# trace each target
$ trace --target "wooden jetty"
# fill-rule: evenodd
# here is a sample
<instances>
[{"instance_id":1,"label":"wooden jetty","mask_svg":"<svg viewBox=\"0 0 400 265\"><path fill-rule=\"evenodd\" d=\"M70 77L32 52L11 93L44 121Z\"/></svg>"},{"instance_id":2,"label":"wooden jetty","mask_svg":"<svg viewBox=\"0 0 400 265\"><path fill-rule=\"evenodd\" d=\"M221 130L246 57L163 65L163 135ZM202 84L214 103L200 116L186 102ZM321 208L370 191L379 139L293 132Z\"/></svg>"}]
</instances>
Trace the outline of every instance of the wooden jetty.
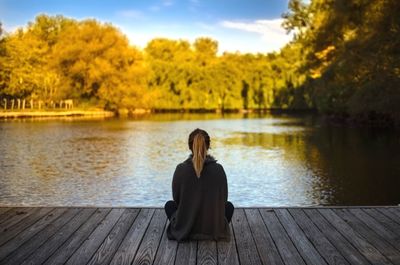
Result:
<instances>
[{"instance_id":1,"label":"wooden jetty","mask_svg":"<svg viewBox=\"0 0 400 265\"><path fill-rule=\"evenodd\" d=\"M162 208L104 208L82 207L0 207L0 264L172 264L188 265L193 264L314 264L318 265L331 264L400 264L400 207L327 207L305 208L236 208L231 224L232 238L229 242L217 241L195 241L179 243L167 239L165 231L168 222Z\"/></svg>"}]
</instances>

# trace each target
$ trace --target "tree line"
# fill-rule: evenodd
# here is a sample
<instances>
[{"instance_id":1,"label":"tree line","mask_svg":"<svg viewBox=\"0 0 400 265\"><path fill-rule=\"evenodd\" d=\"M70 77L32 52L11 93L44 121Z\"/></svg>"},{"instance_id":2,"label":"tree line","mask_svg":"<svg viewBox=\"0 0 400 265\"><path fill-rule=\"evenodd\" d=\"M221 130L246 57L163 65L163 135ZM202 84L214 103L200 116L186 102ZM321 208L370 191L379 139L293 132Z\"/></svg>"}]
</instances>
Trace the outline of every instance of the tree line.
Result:
<instances>
[{"instance_id":1,"label":"tree line","mask_svg":"<svg viewBox=\"0 0 400 265\"><path fill-rule=\"evenodd\" d=\"M306 4L300 0L290 0L288 12L283 15L285 28L294 34L294 39L279 51L266 54L218 53L218 41L207 37L198 38L194 41L155 38L142 50L130 44L126 36L110 23L104 23L91 19L79 21L61 16L39 15L25 27L6 34L0 29L0 98L14 99L41 100L47 105L62 100L73 99L77 106L98 106L108 110L141 108L155 110L194 110L287 109L316 109L322 112L346 115L363 115L380 114L392 117L400 117L400 80L399 54L400 2L393 0L376 1L362 0L313 0Z\"/></svg>"},{"instance_id":2,"label":"tree line","mask_svg":"<svg viewBox=\"0 0 400 265\"><path fill-rule=\"evenodd\" d=\"M400 124L400 15L400 1L392 0L373 1L369 0L312 0L308 5L299 0L290 0L289 5L289 11L283 15L285 20L284 27L289 31L294 31L295 37L292 43L300 46L302 50L302 56L296 69L306 76L306 80L296 89L309 91L312 96L312 103L315 108L322 112L344 117L379 120L384 119Z\"/></svg>"},{"instance_id":3,"label":"tree line","mask_svg":"<svg viewBox=\"0 0 400 265\"><path fill-rule=\"evenodd\" d=\"M73 99L81 105L90 106L98 106L108 109L129 108L163 109L167 110L180 109L188 110L193 109L216 110L283 108L289 107L290 98L284 99L282 90L296 78L290 70L291 62L282 59L278 53L260 54L225 53L217 57L218 41L205 37L196 39L193 44L185 40L174 40L163 38L152 39L143 50L130 45L126 37L115 27L108 23L102 23L92 19L79 21L61 16L40 15L26 27L5 35L1 40L1 74L0 93L2 97L40 100L47 104L69 98Z\"/></svg>"}]
</instances>

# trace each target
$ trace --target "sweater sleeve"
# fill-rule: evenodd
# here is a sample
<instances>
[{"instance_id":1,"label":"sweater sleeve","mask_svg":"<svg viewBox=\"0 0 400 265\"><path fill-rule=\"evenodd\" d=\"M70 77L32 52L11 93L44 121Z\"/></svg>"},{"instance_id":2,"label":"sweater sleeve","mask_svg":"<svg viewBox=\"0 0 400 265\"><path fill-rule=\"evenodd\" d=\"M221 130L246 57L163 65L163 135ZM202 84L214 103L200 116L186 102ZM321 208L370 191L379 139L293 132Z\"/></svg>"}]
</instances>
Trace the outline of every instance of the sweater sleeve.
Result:
<instances>
[{"instance_id":1,"label":"sweater sleeve","mask_svg":"<svg viewBox=\"0 0 400 265\"><path fill-rule=\"evenodd\" d=\"M175 170L172 181L172 193L173 199L177 204L177 205L179 204L180 194L180 184L178 180L178 177L179 165L178 165Z\"/></svg>"},{"instance_id":2,"label":"sweater sleeve","mask_svg":"<svg viewBox=\"0 0 400 265\"><path fill-rule=\"evenodd\" d=\"M228 199L228 190L227 179L226 174L222 165L221 166L222 174L223 178L223 182L222 187L223 197L225 201L225 203Z\"/></svg>"}]
</instances>

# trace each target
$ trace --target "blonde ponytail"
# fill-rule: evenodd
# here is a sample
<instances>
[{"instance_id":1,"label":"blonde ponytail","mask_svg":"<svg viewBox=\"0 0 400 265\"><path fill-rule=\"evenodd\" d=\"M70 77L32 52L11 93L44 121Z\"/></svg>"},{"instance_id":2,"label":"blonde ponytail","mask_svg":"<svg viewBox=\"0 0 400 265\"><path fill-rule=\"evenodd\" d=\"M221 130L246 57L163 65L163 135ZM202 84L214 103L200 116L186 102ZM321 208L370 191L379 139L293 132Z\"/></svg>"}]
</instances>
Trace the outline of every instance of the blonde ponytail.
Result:
<instances>
[{"instance_id":1,"label":"blonde ponytail","mask_svg":"<svg viewBox=\"0 0 400 265\"><path fill-rule=\"evenodd\" d=\"M192 160L196 175L200 179L200 175L203 168L205 159L207 154L207 147L204 135L200 133L199 133L194 136L193 143L193 150L192 148L193 156Z\"/></svg>"}]
</instances>

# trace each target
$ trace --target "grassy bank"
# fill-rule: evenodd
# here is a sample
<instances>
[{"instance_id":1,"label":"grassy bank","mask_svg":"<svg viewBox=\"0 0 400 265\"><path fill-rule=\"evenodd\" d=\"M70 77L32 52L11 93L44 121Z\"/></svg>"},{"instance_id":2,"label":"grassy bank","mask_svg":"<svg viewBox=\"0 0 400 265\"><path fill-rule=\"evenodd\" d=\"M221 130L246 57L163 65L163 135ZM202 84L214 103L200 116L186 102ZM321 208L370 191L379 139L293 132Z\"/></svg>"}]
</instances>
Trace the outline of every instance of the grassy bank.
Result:
<instances>
[{"instance_id":1,"label":"grassy bank","mask_svg":"<svg viewBox=\"0 0 400 265\"><path fill-rule=\"evenodd\" d=\"M11 110L4 111L0 111L0 119L13 118L18 118L41 117L79 117L83 116L94 117L111 117L115 115L115 113L110 111L106 111L101 109L92 109L88 110L78 109L71 110L19 110L9 111Z\"/></svg>"}]
</instances>

